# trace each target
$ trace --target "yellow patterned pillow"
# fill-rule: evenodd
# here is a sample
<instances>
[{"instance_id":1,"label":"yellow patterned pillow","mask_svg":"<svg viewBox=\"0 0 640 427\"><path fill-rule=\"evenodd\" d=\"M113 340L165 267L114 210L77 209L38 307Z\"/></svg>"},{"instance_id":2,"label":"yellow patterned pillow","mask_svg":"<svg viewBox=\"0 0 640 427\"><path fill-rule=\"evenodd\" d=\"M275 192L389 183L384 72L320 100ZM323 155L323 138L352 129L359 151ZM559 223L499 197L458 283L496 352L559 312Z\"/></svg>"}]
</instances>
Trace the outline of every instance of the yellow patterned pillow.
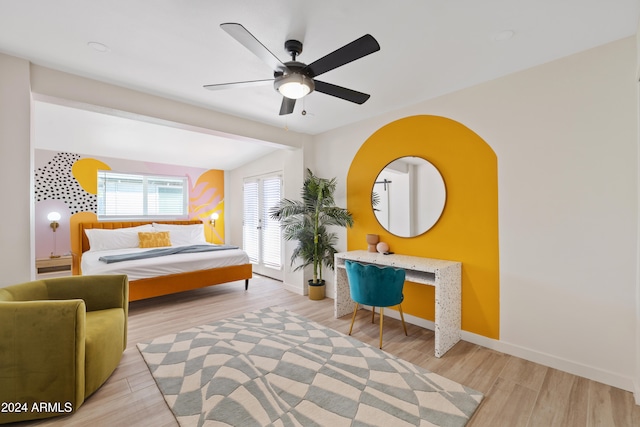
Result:
<instances>
[{"instance_id":1,"label":"yellow patterned pillow","mask_svg":"<svg viewBox=\"0 0 640 427\"><path fill-rule=\"evenodd\" d=\"M162 232L138 232L139 242L139 248L145 248L164 247L171 246L169 231Z\"/></svg>"}]
</instances>

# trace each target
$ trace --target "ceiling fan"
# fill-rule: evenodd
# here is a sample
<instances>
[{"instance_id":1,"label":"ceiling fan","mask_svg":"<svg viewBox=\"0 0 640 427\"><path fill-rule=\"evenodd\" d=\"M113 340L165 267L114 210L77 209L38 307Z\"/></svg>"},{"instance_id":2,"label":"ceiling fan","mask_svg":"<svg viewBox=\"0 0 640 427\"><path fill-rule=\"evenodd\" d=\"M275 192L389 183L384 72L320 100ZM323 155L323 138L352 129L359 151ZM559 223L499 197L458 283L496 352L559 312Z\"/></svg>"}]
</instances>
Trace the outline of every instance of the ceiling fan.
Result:
<instances>
[{"instance_id":1,"label":"ceiling fan","mask_svg":"<svg viewBox=\"0 0 640 427\"><path fill-rule=\"evenodd\" d=\"M262 85L273 82L275 88L283 97L279 115L292 114L297 100L315 91L356 103L361 105L368 100L370 95L332 84L316 80L315 77L353 61L380 50L380 46L373 36L368 34L359 38L315 61L309 65L296 61L296 57L302 52L303 44L296 40L286 40L284 47L293 60L283 63L244 27L237 23L222 23L221 28L273 69L275 78L271 79L204 85L206 89L215 90Z\"/></svg>"}]
</instances>

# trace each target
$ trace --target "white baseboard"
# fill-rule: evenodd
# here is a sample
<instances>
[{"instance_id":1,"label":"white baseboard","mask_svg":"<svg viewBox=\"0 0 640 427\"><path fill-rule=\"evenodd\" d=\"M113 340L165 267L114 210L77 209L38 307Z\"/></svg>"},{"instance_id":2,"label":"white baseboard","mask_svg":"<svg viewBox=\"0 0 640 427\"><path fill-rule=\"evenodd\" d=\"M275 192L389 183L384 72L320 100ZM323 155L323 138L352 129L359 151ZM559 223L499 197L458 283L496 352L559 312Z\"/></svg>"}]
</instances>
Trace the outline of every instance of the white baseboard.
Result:
<instances>
[{"instance_id":1,"label":"white baseboard","mask_svg":"<svg viewBox=\"0 0 640 427\"><path fill-rule=\"evenodd\" d=\"M640 405L640 384L632 378L583 364L502 341L496 340L462 330L461 336L462 340L510 355L566 372L628 391L633 392L636 404ZM434 322L404 313L405 322L413 324L431 330L435 330ZM399 312L392 309L385 310L385 315L400 320Z\"/></svg>"},{"instance_id":2,"label":"white baseboard","mask_svg":"<svg viewBox=\"0 0 640 427\"><path fill-rule=\"evenodd\" d=\"M303 286L293 285L294 284L289 284L283 281L282 283L284 288L296 294L301 295L307 295Z\"/></svg>"},{"instance_id":3,"label":"white baseboard","mask_svg":"<svg viewBox=\"0 0 640 427\"><path fill-rule=\"evenodd\" d=\"M582 377L628 391L633 392L637 402L639 396L634 387L633 379L616 373L573 361L506 342L495 340L468 332L462 330L462 339L475 344L507 354Z\"/></svg>"}]
</instances>

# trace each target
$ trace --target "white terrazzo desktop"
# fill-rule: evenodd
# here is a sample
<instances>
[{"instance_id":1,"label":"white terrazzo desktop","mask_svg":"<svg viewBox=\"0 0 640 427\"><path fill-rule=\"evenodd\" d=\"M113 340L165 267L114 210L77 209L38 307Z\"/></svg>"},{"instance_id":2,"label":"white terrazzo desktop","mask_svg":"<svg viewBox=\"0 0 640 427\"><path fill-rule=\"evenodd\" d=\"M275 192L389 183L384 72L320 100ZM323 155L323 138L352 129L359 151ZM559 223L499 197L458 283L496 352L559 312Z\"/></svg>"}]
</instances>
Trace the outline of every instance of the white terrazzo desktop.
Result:
<instances>
[{"instance_id":1,"label":"white terrazzo desktop","mask_svg":"<svg viewBox=\"0 0 640 427\"><path fill-rule=\"evenodd\" d=\"M344 316L353 312L355 304L351 299L348 281L345 268L345 260L351 260L363 263L400 268L406 270L406 280L415 283L435 286L435 357L441 357L460 340L461 320L461 263L459 262L395 254L385 255L375 252L370 252L363 250L338 253L335 256L335 281L336 293L334 303L334 314L336 318Z\"/></svg>"}]
</instances>

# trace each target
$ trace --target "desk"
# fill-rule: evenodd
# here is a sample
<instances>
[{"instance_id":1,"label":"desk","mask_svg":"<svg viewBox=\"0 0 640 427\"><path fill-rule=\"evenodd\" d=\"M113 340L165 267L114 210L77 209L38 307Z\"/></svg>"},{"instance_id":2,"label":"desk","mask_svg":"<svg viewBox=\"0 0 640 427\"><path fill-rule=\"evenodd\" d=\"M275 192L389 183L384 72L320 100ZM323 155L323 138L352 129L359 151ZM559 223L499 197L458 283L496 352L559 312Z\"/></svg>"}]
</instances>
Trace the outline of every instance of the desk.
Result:
<instances>
[{"instance_id":1,"label":"desk","mask_svg":"<svg viewBox=\"0 0 640 427\"><path fill-rule=\"evenodd\" d=\"M404 269L406 273L406 280L415 283L435 286L435 357L441 357L460 340L461 320L461 263L459 262L395 254L387 255L360 250L337 253L335 258L334 282L336 287L336 294L334 302L334 314L336 318L344 316L353 312L355 304L351 299L348 281L345 266L345 260L351 260L367 264L374 264L382 266L391 266Z\"/></svg>"}]
</instances>

